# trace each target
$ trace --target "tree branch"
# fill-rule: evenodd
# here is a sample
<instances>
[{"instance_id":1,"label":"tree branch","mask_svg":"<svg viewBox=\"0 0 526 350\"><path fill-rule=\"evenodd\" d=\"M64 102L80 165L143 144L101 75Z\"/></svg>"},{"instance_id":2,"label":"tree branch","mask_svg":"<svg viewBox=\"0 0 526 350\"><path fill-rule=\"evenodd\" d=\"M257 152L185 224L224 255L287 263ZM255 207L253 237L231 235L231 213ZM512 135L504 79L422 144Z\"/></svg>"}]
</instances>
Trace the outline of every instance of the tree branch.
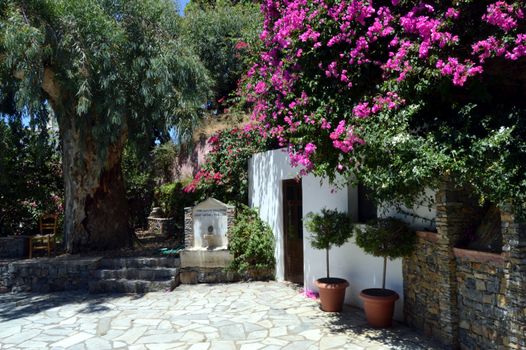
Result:
<instances>
[{"instance_id":1,"label":"tree branch","mask_svg":"<svg viewBox=\"0 0 526 350\"><path fill-rule=\"evenodd\" d=\"M58 103L60 98L60 88L56 82L55 79L55 73L49 68L45 68L44 73L44 75L42 85L42 89L47 93L50 98L54 103Z\"/></svg>"}]
</instances>

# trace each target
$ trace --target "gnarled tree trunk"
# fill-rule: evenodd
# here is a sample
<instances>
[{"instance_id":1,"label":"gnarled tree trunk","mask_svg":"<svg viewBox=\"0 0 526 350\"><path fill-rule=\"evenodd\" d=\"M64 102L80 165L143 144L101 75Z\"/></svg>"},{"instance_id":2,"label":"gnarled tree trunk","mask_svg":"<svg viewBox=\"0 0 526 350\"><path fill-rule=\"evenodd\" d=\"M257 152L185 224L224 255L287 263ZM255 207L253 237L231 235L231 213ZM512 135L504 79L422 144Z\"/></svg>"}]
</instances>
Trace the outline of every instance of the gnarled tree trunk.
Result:
<instances>
[{"instance_id":1,"label":"gnarled tree trunk","mask_svg":"<svg viewBox=\"0 0 526 350\"><path fill-rule=\"evenodd\" d=\"M127 130L125 126L121 126L116 139L109 146L97 139L93 134L97 122L101 121L97 115L88 115L80 117L64 106L76 105L67 100L68 96L62 93L60 87L55 80L54 73L49 69L45 69L42 87L49 97L50 102L57 117L59 124L63 155L63 166L65 197L64 210L64 235L67 251L71 253L89 250L104 250L122 247L130 244L131 232L129 225L129 213L121 167L121 162L123 150L127 137Z\"/></svg>"},{"instance_id":2,"label":"gnarled tree trunk","mask_svg":"<svg viewBox=\"0 0 526 350\"><path fill-rule=\"evenodd\" d=\"M100 148L101 146L89 131L80 132L76 126L76 120L73 116L64 118L60 124L63 146L63 166L65 190L64 221L64 229L67 252L75 252L89 250L101 250L118 248L127 245L130 241L129 214L121 168L121 161L123 149L126 138L126 131L122 130L120 138L106 150Z\"/></svg>"}]
</instances>

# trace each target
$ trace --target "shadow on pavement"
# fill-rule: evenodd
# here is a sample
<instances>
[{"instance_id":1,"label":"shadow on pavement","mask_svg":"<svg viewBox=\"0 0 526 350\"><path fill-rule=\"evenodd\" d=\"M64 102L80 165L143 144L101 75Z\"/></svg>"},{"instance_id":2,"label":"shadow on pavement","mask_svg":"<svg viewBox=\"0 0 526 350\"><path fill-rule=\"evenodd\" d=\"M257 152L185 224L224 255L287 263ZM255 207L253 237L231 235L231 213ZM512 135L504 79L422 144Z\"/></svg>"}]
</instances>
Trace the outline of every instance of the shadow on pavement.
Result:
<instances>
[{"instance_id":1,"label":"shadow on pavement","mask_svg":"<svg viewBox=\"0 0 526 350\"><path fill-rule=\"evenodd\" d=\"M86 292L55 292L45 294L37 293L0 294L0 322L4 322L29 316L54 308L69 304L78 305L78 313L87 314L108 311L110 308L105 303L112 299L130 296L126 294L89 294ZM136 300L142 298L144 294L132 295L132 299Z\"/></svg>"},{"instance_id":2,"label":"shadow on pavement","mask_svg":"<svg viewBox=\"0 0 526 350\"><path fill-rule=\"evenodd\" d=\"M423 335L416 334L414 329L408 327L402 323L394 321L392 327L387 329L376 329L371 327L367 324L363 310L355 307L345 306L343 312L339 313L332 313L328 314L325 326L334 334L345 334L354 338L361 338L365 341L376 341L382 343L389 349L404 350L426 349L433 350L445 350L447 348Z\"/></svg>"}]
</instances>

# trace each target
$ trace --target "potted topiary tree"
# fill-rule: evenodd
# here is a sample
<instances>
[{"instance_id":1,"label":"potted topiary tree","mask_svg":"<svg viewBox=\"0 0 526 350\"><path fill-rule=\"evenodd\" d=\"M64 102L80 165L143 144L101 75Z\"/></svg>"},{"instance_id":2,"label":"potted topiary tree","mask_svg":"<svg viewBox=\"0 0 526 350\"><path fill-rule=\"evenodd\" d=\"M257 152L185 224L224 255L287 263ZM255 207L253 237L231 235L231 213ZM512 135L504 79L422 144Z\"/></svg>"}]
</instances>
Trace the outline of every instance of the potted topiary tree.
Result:
<instances>
[{"instance_id":1,"label":"potted topiary tree","mask_svg":"<svg viewBox=\"0 0 526 350\"><path fill-rule=\"evenodd\" d=\"M330 277L329 260L329 249L334 246L338 247L342 245L353 235L352 225L347 214L333 210L323 208L320 214L311 213L307 214L305 223L306 227L312 234L311 245L316 249L325 249L326 253L326 278L321 278L316 281L316 284L319 289L322 310L330 312L337 312L342 310L345 295L345 291L349 284L345 279Z\"/></svg>"},{"instance_id":2,"label":"potted topiary tree","mask_svg":"<svg viewBox=\"0 0 526 350\"><path fill-rule=\"evenodd\" d=\"M356 244L360 247L367 253L377 257L383 257L383 271L382 288L373 288L362 290L360 294L360 298L363 302L366 316L368 322L372 327L382 328L391 326L395 303L400 297L395 291L385 288L386 277L387 259L393 259L409 255L413 251L416 239L416 235L403 221L392 218L380 218L372 221L363 227L356 229Z\"/></svg>"}]
</instances>

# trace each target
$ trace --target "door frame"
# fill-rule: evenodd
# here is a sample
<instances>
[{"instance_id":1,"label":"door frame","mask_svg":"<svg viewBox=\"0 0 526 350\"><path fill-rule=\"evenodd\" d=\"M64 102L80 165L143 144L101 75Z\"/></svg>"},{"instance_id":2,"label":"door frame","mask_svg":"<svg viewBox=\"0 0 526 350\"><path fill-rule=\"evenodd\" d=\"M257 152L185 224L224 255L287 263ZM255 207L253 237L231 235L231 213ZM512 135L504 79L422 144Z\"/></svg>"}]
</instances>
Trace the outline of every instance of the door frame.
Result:
<instances>
[{"instance_id":1,"label":"door frame","mask_svg":"<svg viewBox=\"0 0 526 350\"><path fill-rule=\"evenodd\" d=\"M293 282L303 284L305 275L304 270L304 238L302 233L301 244L301 282L300 278L294 279L294 277L291 278L290 264L291 264L288 253L289 248L288 229L288 215L287 211L289 207L288 202L297 202L293 204L302 208L303 206L302 181L301 179L284 179L281 184L282 188L282 201L283 231L283 262L284 280ZM300 200L288 200L286 188L291 183L296 183L300 194ZM303 233L303 213L300 211L299 216L300 219L299 226Z\"/></svg>"}]
</instances>

